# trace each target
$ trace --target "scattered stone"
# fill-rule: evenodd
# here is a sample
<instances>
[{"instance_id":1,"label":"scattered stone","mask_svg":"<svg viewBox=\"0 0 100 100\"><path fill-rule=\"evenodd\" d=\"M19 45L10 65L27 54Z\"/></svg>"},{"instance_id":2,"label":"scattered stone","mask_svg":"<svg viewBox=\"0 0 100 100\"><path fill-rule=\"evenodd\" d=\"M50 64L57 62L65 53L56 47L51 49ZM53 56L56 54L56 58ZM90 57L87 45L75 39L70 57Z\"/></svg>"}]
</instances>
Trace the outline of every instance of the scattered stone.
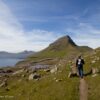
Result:
<instances>
[{"instance_id":1,"label":"scattered stone","mask_svg":"<svg viewBox=\"0 0 100 100\"><path fill-rule=\"evenodd\" d=\"M5 73L13 73L13 71L9 69L5 71L7 72Z\"/></svg>"},{"instance_id":2,"label":"scattered stone","mask_svg":"<svg viewBox=\"0 0 100 100\"><path fill-rule=\"evenodd\" d=\"M0 69L0 73L5 74L3 73L9 74L14 72L10 69L7 69L3 70L5 69Z\"/></svg>"},{"instance_id":3,"label":"scattered stone","mask_svg":"<svg viewBox=\"0 0 100 100\"><path fill-rule=\"evenodd\" d=\"M25 69L20 69L22 70L19 70L13 73L13 75L19 74L23 72L24 70Z\"/></svg>"},{"instance_id":4,"label":"scattered stone","mask_svg":"<svg viewBox=\"0 0 100 100\"><path fill-rule=\"evenodd\" d=\"M77 68L75 66L71 66L70 69L70 73L69 71L68 78L70 78L75 76L79 76L78 73Z\"/></svg>"},{"instance_id":5,"label":"scattered stone","mask_svg":"<svg viewBox=\"0 0 100 100\"><path fill-rule=\"evenodd\" d=\"M10 78L8 77L10 76L5 74L4 77L6 78Z\"/></svg>"},{"instance_id":6,"label":"scattered stone","mask_svg":"<svg viewBox=\"0 0 100 100\"><path fill-rule=\"evenodd\" d=\"M29 70L27 69L23 70L27 73L29 73Z\"/></svg>"},{"instance_id":7,"label":"scattered stone","mask_svg":"<svg viewBox=\"0 0 100 100\"><path fill-rule=\"evenodd\" d=\"M58 70L59 69L55 66L54 68L49 71L52 73L56 73Z\"/></svg>"},{"instance_id":8,"label":"scattered stone","mask_svg":"<svg viewBox=\"0 0 100 100\"><path fill-rule=\"evenodd\" d=\"M54 80L58 79L56 78L55 76Z\"/></svg>"},{"instance_id":9,"label":"scattered stone","mask_svg":"<svg viewBox=\"0 0 100 100\"><path fill-rule=\"evenodd\" d=\"M58 65L59 66L61 66L60 62Z\"/></svg>"},{"instance_id":10,"label":"scattered stone","mask_svg":"<svg viewBox=\"0 0 100 100\"><path fill-rule=\"evenodd\" d=\"M55 76L53 80L57 82L59 82L63 80L61 79L57 79Z\"/></svg>"},{"instance_id":11,"label":"scattered stone","mask_svg":"<svg viewBox=\"0 0 100 100\"><path fill-rule=\"evenodd\" d=\"M34 71L35 70L42 69L46 69L50 67L50 65L47 65L37 64L33 66L32 67L31 65L29 69Z\"/></svg>"},{"instance_id":12,"label":"scattered stone","mask_svg":"<svg viewBox=\"0 0 100 100\"><path fill-rule=\"evenodd\" d=\"M32 75L29 75L29 80L33 80L34 74L30 74Z\"/></svg>"},{"instance_id":13,"label":"scattered stone","mask_svg":"<svg viewBox=\"0 0 100 100\"><path fill-rule=\"evenodd\" d=\"M3 83L0 84L0 87L6 86L5 85L4 81Z\"/></svg>"},{"instance_id":14,"label":"scattered stone","mask_svg":"<svg viewBox=\"0 0 100 100\"><path fill-rule=\"evenodd\" d=\"M30 74L29 76L29 80L37 79L41 78L40 74L34 73L35 74Z\"/></svg>"},{"instance_id":15,"label":"scattered stone","mask_svg":"<svg viewBox=\"0 0 100 100\"><path fill-rule=\"evenodd\" d=\"M92 66L92 77L96 77L100 71L98 68L93 68Z\"/></svg>"},{"instance_id":16,"label":"scattered stone","mask_svg":"<svg viewBox=\"0 0 100 100\"><path fill-rule=\"evenodd\" d=\"M63 80L61 79L57 79L56 82L61 82Z\"/></svg>"},{"instance_id":17,"label":"scattered stone","mask_svg":"<svg viewBox=\"0 0 100 100\"><path fill-rule=\"evenodd\" d=\"M50 72L50 69L44 69L44 72Z\"/></svg>"},{"instance_id":18,"label":"scattered stone","mask_svg":"<svg viewBox=\"0 0 100 100\"><path fill-rule=\"evenodd\" d=\"M38 79L34 79L37 81L41 80L40 79L39 77Z\"/></svg>"},{"instance_id":19,"label":"scattered stone","mask_svg":"<svg viewBox=\"0 0 100 100\"><path fill-rule=\"evenodd\" d=\"M27 75L23 74L22 77L23 78Z\"/></svg>"},{"instance_id":20,"label":"scattered stone","mask_svg":"<svg viewBox=\"0 0 100 100\"><path fill-rule=\"evenodd\" d=\"M97 62L94 60L90 62L93 64Z\"/></svg>"},{"instance_id":21,"label":"scattered stone","mask_svg":"<svg viewBox=\"0 0 100 100\"><path fill-rule=\"evenodd\" d=\"M0 73L5 73L5 71L4 70L0 70Z\"/></svg>"},{"instance_id":22,"label":"scattered stone","mask_svg":"<svg viewBox=\"0 0 100 100\"><path fill-rule=\"evenodd\" d=\"M69 72L68 77L69 78L73 75L71 74L73 73Z\"/></svg>"},{"instance_id":23,"label":"scattered stone","mask_svg":"<svg viewBox=\"0 0 100 100\"><path fill-rule=\"evenodd\" d=\"M7 86L7 82L5 80L4 82L0 84L0 87L6 87Z\"/></svg>"},{"instance_id":24,"label":"scattered stone","mask_svg":"<svg viewBox=\"0 0 100 100\"><path fill-rule=\"evenodd\" d=\"M96 77L97 75L98 74L93 74L92 77Z\"/></svg>"},{"instance_id":25,"label":"scattered stone","mask_svg":"<svg viewBox=\"0 0 100 100\"><path fill-rule=\"evenodd\" d=\"M92 74L96 74L99 73L99 69L97 68L92 68Z\"/></svg>"}]
</instances>

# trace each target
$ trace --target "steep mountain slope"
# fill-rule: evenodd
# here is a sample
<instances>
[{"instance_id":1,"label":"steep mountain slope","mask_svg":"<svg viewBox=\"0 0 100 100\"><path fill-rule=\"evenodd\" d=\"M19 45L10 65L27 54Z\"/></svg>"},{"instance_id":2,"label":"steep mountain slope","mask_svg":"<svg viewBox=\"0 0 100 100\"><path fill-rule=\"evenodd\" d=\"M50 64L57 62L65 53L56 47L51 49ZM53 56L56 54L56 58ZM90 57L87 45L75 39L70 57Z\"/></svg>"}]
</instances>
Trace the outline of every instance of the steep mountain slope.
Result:
<instances>
[{"instance_id":1,"label":"steep mountain slope","mask_svg":"<svg viewBox=\"0 0 100 100\"><path fill-rule=\"evenodd\" d=\"M49 57L62 57L66 55L68 55L68 53L75 51L77 51L77 46L69 36L65 36L63 37L62 37L57 40L49 45L47 48L40 52L35 55L38 57L42 57L40 58Z\"/></svg>"},{"instance_id":2,"label":"steep mountain slope","mask_svg":"<svg viewBox=\"0 0 100 100\"><path fill-rule=\"evenodd\" d=\"M46 59L50 58L51 59L57 59L68 58L66 59L72 58L70 59L74 58L81 53L92 52L90 51L94 50L86 46L80 46L76 45L72 39L68 36L66 36L59 38L59 39L52 43L45 49L39 52L34 55L32 55L29 57L24 61L18 63L17 65L18 65L22 64L21 65L28 64L32 63L31 64L35 62L37 62L43 59L43 60Z\"/></svg>"},{"instance_id":3,"label":"steep mountain slope","mask_svg":"<svg viewBox=\"0 0 100 100\"><path fill-rule=\"evenodd\" d=\"M86 46L80 46L76 45L74 41L68 36L63 36L65 37L62 37L57 40L49 45L47 48L40 52L35 55L38 56L42 56L43 58L43 54L44 56L48 56L48 58L51 54L51 58L53 56L59 57L66 56L71 53L74 53L79 52L77 53L81 52L92 51L92 49ZM44 54L47 52L48 52L49 55ZM58 52L58 56L57 54Z\"/></svg>"}]
</instances>

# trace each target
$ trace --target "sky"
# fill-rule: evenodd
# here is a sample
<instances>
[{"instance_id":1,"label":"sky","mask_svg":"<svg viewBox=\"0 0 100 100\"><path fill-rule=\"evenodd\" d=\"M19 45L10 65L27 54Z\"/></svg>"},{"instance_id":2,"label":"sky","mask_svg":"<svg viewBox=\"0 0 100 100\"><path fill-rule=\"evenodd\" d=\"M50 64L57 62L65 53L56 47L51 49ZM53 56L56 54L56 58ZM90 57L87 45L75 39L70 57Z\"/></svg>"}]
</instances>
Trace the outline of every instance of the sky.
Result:
<instances>
[{"instance_id":1,"label":"sky","mask_svg":"<svg viewBox=\"0 0 100 100\"><path fill-rule=\"evenodd\" d=\"M76 44L81 45L86 45L90 47L95 48L100 47L100 0L0 0L0 51L17 52L19 52L25 50L39 51L45 48L51 43L60 37L67 35L68 35L73 39Z\"/></svg>"}]
</instances>

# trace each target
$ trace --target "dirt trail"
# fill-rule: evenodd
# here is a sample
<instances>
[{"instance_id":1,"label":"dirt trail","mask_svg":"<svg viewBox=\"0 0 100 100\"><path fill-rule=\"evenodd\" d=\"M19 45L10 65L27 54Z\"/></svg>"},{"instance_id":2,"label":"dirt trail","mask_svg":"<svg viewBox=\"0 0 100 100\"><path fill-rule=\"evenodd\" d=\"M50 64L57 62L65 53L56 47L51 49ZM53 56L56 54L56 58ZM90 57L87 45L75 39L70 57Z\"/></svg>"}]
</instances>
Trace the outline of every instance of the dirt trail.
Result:
<instances>
[{"instance_id":1,"label":"dirt trail","mask_svg":"<svg viewBox=\"0 0 100 100\"><path fill-rule=\"evenodd\" d=\"M88 86L85 80L84 79L80 79L80 83L79 88L80 98L79 96L80 100L88 100Z\"/></svg>"}]
</instances>

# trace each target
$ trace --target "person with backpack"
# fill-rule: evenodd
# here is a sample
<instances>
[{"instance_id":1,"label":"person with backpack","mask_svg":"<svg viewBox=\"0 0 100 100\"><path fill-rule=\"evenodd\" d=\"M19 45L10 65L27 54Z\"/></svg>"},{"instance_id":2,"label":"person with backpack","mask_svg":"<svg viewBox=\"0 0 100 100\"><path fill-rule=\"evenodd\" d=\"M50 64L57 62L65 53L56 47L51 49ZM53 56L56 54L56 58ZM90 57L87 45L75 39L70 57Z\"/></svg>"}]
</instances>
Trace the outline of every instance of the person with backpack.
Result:
<instances>
[{"instance_id":1,"label":"person with backpack","mask_svg":"<svg viewBox=\"0 0 100 100\"><path fill-rule=\"evenodd\" d=\"M76 61L76 66L78 69L79 77L82 78L83 78L84 75L83 70L83 66L85 63L83 58L81 57L83 56L79 56L77 60Z\"/></svg>"}]
</instances>

